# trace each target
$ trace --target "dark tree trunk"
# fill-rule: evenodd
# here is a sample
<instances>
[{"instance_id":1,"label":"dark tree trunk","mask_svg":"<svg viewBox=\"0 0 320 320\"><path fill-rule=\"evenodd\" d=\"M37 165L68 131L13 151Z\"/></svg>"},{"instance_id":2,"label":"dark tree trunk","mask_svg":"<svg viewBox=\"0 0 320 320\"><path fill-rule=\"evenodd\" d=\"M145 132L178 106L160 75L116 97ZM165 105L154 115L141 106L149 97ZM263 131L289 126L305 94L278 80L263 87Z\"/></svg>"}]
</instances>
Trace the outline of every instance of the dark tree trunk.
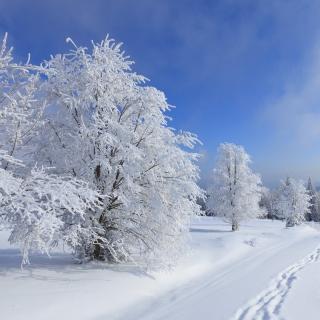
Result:
<instances>
[{"instance_id":1,"label":"dark tree trunk","mask_svg":"<svg viewBox=\"0 0 320 320\"><path fill-rule=\"evenodd\" d=\"M293 220L294 219L291 219L290 217L286 219L286 227L294 227L296 225Z\"/></svg>"},{"instance_id":2,"label":"dark tree trunk","mask_svg":"<svg viewBox=\"0 0 320 320\"><path fill-rule=\"evenodd\" d=\"M232 231L238 231L239 229L239 225L237 221L233 221L232 224Z\"/></svg>"},{"instance_id":3,"label":"dark tree trunk","mask_svg":"<svg viewBox=\"0 0 320 320\"><path fill-rule=\"evenodd\" d=\"M101 240L98 240L97 243L94 244L93 259L96 260L105 261L104 250L102 246Z\"/></svg>"}]
</instances>

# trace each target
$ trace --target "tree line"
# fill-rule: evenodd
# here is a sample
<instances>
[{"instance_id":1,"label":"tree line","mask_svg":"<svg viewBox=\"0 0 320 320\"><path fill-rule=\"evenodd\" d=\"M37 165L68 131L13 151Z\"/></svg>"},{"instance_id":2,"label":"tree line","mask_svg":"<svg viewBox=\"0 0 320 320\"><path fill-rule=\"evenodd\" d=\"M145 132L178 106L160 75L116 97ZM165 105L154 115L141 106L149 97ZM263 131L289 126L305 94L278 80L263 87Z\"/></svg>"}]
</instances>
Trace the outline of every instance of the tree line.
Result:
<instances>
[{"instance_id":1,"label":"tree line","mask_svg":"<svg viewBox=\"0 0 320 320\"><path fill-rule=\"evenodd\" d=\"M300 224L305 221L309 221L320 222L320 198L314 187L310 177L306 186L303 181L288 177L284 180L280 182L280 186L276 189L271 191L262 185L261 177L250 169L250 157L246 152L243 147L229 143L222 143L218 149L218 155L216 163L213 173L212 182L208 188L206 209L211 214L223 217L226 221L230 223L233 231L238 230L240 223L244 220L251 218L264 218L285 220L286 227L291 227Z\"/></svg>"}]
</instances>

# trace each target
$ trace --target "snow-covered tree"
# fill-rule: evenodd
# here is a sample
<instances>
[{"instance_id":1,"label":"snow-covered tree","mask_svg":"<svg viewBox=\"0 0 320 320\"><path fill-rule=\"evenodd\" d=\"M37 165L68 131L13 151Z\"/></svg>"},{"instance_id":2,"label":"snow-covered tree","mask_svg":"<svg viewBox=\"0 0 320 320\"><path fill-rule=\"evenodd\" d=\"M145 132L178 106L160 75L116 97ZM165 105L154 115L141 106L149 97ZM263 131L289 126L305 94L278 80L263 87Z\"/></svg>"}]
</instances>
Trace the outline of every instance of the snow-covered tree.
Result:
<instances>
[{"instance_id":1,"label":"snow-covered tree","mask_svg":"<svg viewBox=\"0 0 320 320\"><path fill-rule=\"evenodd\" d=\"M23 252L24 262L28 262L28 252L33 249L48 252L58 239L70 245L80 257L112 261L135 260L142 258L146 261L169 264L180 254L191 217L201 212L197 200L204 195L196 183L200 171L195 163L199 155L188 151L199 141L192 133L175 131L167 125L169 119L165 114L170 108L163 93L154 88L145 85L146 79L130 70L132 63L112 39L107 38L99 44L93 44L92 53L68 40L75 47L70 53L53 57L38 68L27 61L25 65L13 63L12 49L7 50L5 37L0 52L0 117L1 143L0 174L2 178L0 185L1 197L0 218L12 231L10 241L20 244Z\"/></svg>"},{"instance_id":2,"label":"snow-covered tree","mask_svg":"<svg viewBox=\"0 0 320 320\"><path fill-rule=\"evenodd\" d=\"M271 191L267 188L263 186L262 185L261 192L261 197L259 203L259 205L262 211L262 215L260 216L261 218L272 219L272 210L271 195Z\"/></svg>"},{"instance_id":3,"label":"snow-covered tree","mask_svg":"<svg viewBox=\"0 0 320 320\"><path fill-rule=\"evenodd\" d=\"M278 190L270 190L264 187L262 189L262 194L260 202L260 207L262 207L266 213L266 214L265 218L270 219L282 219L284 218L280 216L278 212L277 204L278 194Z\"/></svg>"},{"instance_id":4,"label":"snow-covered tree","mask_svg":"<svg viewBox=\"0 0 320 320\"><path fill-rule=\"evenodd\" d=\"M1 198L0 217L11 232L9 241L19 245L21 249L23 258L22 264L29 263L29 251L34 250L49 254L51 248L57 243L62 241L75 249L82 244L78 241L87 231L82 225L85 220L85 216L88 210L95 210L99 201L99 196L97 192L91 190L85 182L79 181L72 177L63 177L49 174L43 169L34 169L26 176L22 178L14 175L11 171L0 168L0 188ZM10 163L14 166L9 159L4 157L5 161Z\"/></svg>"},{"instance_id":5,"label":"snow-covered tree","mask_svg":"<svg viewBox=\"0 0 320 320\"><path fill-rule=\"evenodd\" d=\"M77 248L78 254L84 258L106 260L116 262L142 258L147 261L170 262L178 255L187 232L190 218L201 212L196 200L203 195L196 182L200 171L195 163L199 155L188 151L198 140L193 134L186 132L177 133L168 126L166 113L170 108L163 93L145 84L146 79L131 70L132 63L112 39L107 38L99 44L93 44L92 52L77 46L70 40L75 49L67 54L58 55L43 64L43 74L46 78L40 93L46 97L47 105L44 116L45 124L38 140L37 163L46 166L53 166L57 175L72 175L78 179L85 181L101 194L102 209L88 212L83 227L89 231L82 239L82 245Z\"/></svg>"},{"instance_id":6,"label":"snow-covered tree","mask_svg":"<svg viewBox=\"0 0 320 320\"><path fill-rule=\"evenodd\" d=\"M250 158L242 146L229 143L222 143L218 149L218 156L215 168L213 174L212 184L209 189L209 206L219 215L232 225L232 231L238 230L240 222L246 219L256 217L261 214L261 210L259 206L259 202L261 198L261 180L258 174L253 173L249 166L250 162Z\"/></svg>"},{"instance_id":7,"label":"snow-covered tree","mask_svg":"<svg viewBox=\"0 0 320 320\"><path fill-rule=\"evenodd\" d=\"M290 227L301 224L305 219L305 215L309 212L310 200L310 196L304 185L303 181L298 181L292 178L288 178L284 181L282 181L278 190L278 195L276 205L279 216L285 219L286 223L286 227Z\"/></svg>"},{"instance_id":8,"label":"snow-covered tree","mask_svg":"<svg viewBox=\"0 0 320 320\"><path fill-rule=\"evenodd\" d=\"M319 198L312 183L311 178L309 177L307 185L307 190L310 197L310 203L309 212L306 213L306 220L308 221L312 221L319 222L320 220L320 215Z\"/></svg>"},{"instance_id":9,"label":"snow-covered tree","mask_svg":"<svg viewBox=\"0 0 320 320\"><path fill-rule=\"evenodd\" d=\"M0 52L0 140L2 150L6 150L9 156L19 157L20 158L29 159L32 152L32 140L36 137L39 132L39 128L42 124L41 118L45 105L45 99L38 97L38 89L41 81L39 73L31 71L32 67L28 62L25 64L18 64L13 61L12 53L12 49L7 49L7 35L4 36ZM9 166L9 162L3 162L4 169Z\"/></svg>"},{"instance_id":10,"label":"snow-covered tree","mask_svg":"<svg viewBox=\"0 0 320 320\"><path fill-rule=\"evenodd\" d=\"M316 222L320 222L320 193L316 191L315 192L315 201L316 199L315 204L316 210L315 212L316 214L312 216L312 220Z\"/></svg>"},{"instance_id":11,"label":"snow-covered tree","mask_svg":"<svg viewBox=\"0 0 320 320\"><path fill-rule=\"evenodd\" d=\"M35 67L29 64L18 64L13 61L12 54L12 49L6 49L7 34L3 40L0 50L0 176L0 222L11 230L9 241L20 245L23 255L23 263L27 263L29 251L33 249L48 253L57 240L63 240L74 248L79 246L78 238L87 232L82 226L88 211L96 209L100 203L100 196L95 190L90 188L88 183L77 179L69 174L57 175L50 173L51 168L37 167L33 155L37 149L36 142L40 139L39 134L44 124L43 113L46 106L45 97L38 93L41 86L41 78Z\"/></svg>"}]
</instances>

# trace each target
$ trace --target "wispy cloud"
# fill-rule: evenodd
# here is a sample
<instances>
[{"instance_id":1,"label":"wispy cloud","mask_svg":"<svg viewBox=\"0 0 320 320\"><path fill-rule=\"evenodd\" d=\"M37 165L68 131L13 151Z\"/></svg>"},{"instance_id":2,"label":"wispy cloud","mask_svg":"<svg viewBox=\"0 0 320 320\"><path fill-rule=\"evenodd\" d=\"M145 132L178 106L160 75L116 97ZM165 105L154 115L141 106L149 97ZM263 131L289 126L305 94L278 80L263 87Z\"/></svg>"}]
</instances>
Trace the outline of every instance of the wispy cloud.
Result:
<instances>
[{"instance_id":1,"label":"wispy cloud","mask_svg":"<svg viewBox=\"0 0 320 320\"><path fill-rule=\"evenodd\" d=\"M273 97L273 101L268 104L265 111L267 116L273 123L276 129L280 134L292 139L299 143L307 146L320 141L320 37L319 42L310 52L306 57L304 63L291 73L291 77L284 83L281 94L277 97Z\"/></svg>"}]
</instances>

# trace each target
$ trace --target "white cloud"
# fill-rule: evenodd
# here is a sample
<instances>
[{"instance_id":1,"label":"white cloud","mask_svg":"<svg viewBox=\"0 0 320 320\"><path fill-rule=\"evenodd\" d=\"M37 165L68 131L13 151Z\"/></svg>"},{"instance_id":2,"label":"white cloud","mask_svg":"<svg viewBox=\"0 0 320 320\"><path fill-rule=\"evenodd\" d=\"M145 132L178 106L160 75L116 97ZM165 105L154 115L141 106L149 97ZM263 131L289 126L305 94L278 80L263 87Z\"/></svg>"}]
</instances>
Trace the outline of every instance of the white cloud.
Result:
<instances>
[{"instance_id":1,"label":"white cloud","mask_svg":"<svg viewBox=\"0 0 320 320\"><path fill-rule=\"evenodd\" d=\"M316 46L305 60L304 65L299 67L292 73L290 77L284 85L283 93L267 105L266 112L267 117L272 120L276 130L282 135L289 137L304 145L309 145L320 140L320 46Z\"/></svg>"}]
</instances>

